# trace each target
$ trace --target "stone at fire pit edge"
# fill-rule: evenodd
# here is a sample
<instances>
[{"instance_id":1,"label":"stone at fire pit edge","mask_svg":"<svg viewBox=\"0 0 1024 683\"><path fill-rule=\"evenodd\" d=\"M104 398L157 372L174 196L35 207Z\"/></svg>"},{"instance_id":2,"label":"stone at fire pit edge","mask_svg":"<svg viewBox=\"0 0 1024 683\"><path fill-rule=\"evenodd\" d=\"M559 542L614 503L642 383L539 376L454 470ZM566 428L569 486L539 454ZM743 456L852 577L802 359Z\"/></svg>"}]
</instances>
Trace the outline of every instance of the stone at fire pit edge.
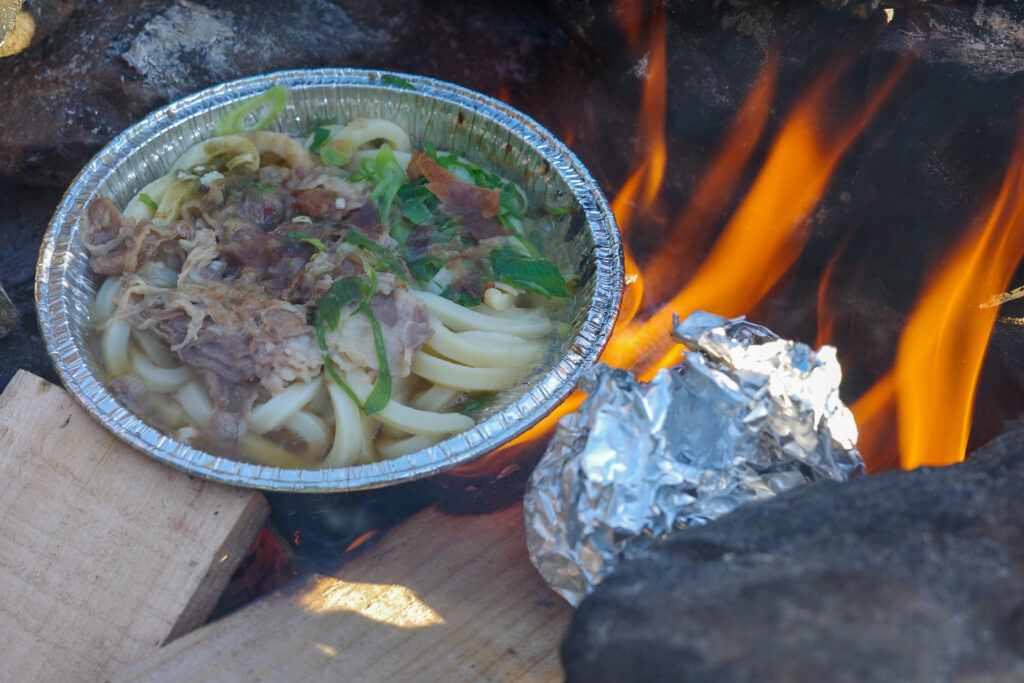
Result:
<instances>
[{"instance_id":1,"label":"stone at fire pit edge","mask_svg":"<svg viewBox=\"0 0 1024 683\"><path fill-rule=\"evenodd\" d=\"M886 473L849 482L797 489L762 504L753 503L709 525L681 532L645 555L623 565L580 606L565 639L562 654L569 681L666 680L691 681L918 681L1021 680L1024 676L1024 508L1019 504L1024 485L1024 423L993 441L967 463L946 468Z\"/></svg>"},{"instance_id":2,"label":"stone at fire pit edge","mask_svg":"<svg viewBox=\"0 0 1024 683\"><path fill-rule=\"evenodd\" d=\"M67 184L96 151L123 129L162 104L214 84L254 74L293 68L332 66L376 66L389 63L417 24L421 1L387 0L369 5L349 0L314 0L294 4L257 0L242 4L224 0L114 0L103 4L79 2L68 20L38 45L0 60L0 91L6 94L0 118L0 175L25 183L61 187Z\"/></svg>"}]
</instances>

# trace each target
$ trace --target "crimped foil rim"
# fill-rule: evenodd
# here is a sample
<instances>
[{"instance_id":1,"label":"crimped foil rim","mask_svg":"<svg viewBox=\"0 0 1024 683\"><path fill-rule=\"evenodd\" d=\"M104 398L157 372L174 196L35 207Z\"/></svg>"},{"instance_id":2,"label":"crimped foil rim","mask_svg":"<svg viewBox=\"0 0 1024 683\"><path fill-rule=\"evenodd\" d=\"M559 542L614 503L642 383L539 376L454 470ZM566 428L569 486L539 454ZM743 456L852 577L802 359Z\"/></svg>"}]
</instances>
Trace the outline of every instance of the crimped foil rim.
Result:
<instances>
[{"instance_id":1,"label":"crimped foil rim","mask_svg":"<svg viewBox=\"0 0 1024 683\"><path fill-rule=\"evenodd\" d=\"M373 488L426 477L473 461L526 431L556 407L574 389L576 378L596 361L610 337L622 295L624 268L620 238L606 198L579 159L557 138L531 118L494 99L450 83L415 75L374 70L334 68L284 71L245 78L212 87L158 109L116 137L85 166L66 191L45 234L36 273L36 298L40 327L49 353L65 386L84 409L117 437L169 466L208 479L239 486L290 492L332 492ZM175 119L193 117L216 105L257 95L276 83L294 88L359 86L390 91L405 89L381 80L386 74L400 78L415 86L415 97L457 105L495 123L533 148L566 183L581 206L594 244L594 287L590 305L579 333L567 346L569 351L526 393L514 403L469 430L423 450L394 460L352 467L317 470L293 470L257 465L215 456L182 443L146 424L120 404L90 367L80 342L73 333L74 308L84 304L74 300L66 276L68 264L77 257L71 248L80 214L101 183L116 171L121 160L173 125Z\"/></svg>"}]
</instances>

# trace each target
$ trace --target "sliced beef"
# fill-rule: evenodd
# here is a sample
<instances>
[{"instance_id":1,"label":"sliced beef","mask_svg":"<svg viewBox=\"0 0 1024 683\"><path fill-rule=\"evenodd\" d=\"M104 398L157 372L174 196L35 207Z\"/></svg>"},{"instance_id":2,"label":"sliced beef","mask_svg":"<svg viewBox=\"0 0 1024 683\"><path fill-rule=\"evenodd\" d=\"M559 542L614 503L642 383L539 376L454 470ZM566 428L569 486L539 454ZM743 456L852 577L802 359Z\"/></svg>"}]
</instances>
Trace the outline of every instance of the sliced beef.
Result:
<instances>
[{"instance_id":1,"label":"sliced beef","mask_svg":"<svg viewBox=\"0 0 1024 683\"><path fill-rule=\"evenodd\" d=\"M213 374L229 382L239 384L253 381L256 375L255 361L249 349L249 340L242 332L226 333L214 326L204 325L198 332L196 339L179 349L178 353L182 361L205 374Z\"/></svg>"},{"instance_id":2,"label":"sliced beef","mask_svg":"<svg viewBox=\"0 0 1024 683\"><path fill-rule=\"evenodd\" d=\"M390 369L393 375L403 377L409 374L413 357L423 344L433 336L429 321L429 315L423 302L411 294L404 288L398 288L388 295L375 295L370 302L370 307L381 326Z\"/></svg>"},{"instance_id":3,"label":"sliced beef","mask_svg":"<svg viewBox=\"0 0 1024 683\"><path fill-rule=\"evenodd\" d=\"M182 361L197 370L204 382L214 403L210 427L208 448L213 452L231 454L237 452L238 441L246 430L245 418L256 395L256 363L249 349L249 341L244 335L223 333L214 326L205 325L200 330L195 341L188 343L177 352Z\"/></svg>"},{"instance_id":4,"label":"sliced beef","mask_svg":"<svg viewBox=\"0 0 1024 683\"><path fill-rule=\"evenodd\" d=\"M220 251L229 263L240 267L261 270L267 267L268 261L267 245L271 237L258 228L247 225L240 221L229 221L220 231Z\"/></svg>"},{"instance_id":5,"label":"sliced beef","mask_svg":"<svg viewBox=\"0 0 1024 683\"><path fill-rule=\"evenodd\" d=\"M252 383L234 383L213 371L201 371L200 374L208 389L214 404L214 409L211 415L208 447L212 452L232 454L237 452L237 444L246 431L246 422L245 418L251 407L256 395L256 385Z\"/></svg>"},{"instance_id":6,"label":"sliced beef","mask_svg":"<svg viewBox=\"0 0 1024 683\"><path fill-rule=\"evenodd\" d=\"M337 205L337 194L322 188L314 188L312 189L292 190L291 193L294 198L293 209L297 215L304 215L316 220L323 220L339 212Z\"/></svg>"},{"instance_id":7,"label":"sliced beef","mask_svg":"<svg viewBox=\"0 0 1024 683\"><path fill-rule=\"evenodd\" d=\"M273 237L266 242L266 263L261 278L267 294L272 297L285 300L289 300L298 283L299 278L305 266L309 261L313 253L313 248L308 245L283 235Z\"/></svg>"},{"instance_id":8,"label":"sliced beef","mask_svg":"<svg viewBox=\"0 0 1024 683\"><path fill-rule=\"evenodd\" d=\"M486 239L500 236L506 234L504 228L497 220L486 218L479 214L471 213L463 214L451 214L460 217L462 228L477 240L478 242ZM442 205L441 210L446 213L449 207Z\"/></svg>"},{"instance_id":9,"label":"sliced beef","mask_svg":"<svg viewBox=\"0 0 1024 683\"><path fill-rule=\"evenodd\" d=\"M110 199L103 197L91 201L84 216L82 238L83 244L92 256L91 267L94 272L101 275L117 275L137 272L140 267L155 260L162 245L170 243L182 237L189 238L192 233L191 227L186 223L180 221L171 226L161 227L147 220L136 221L124 218Z\"/></svg>"},{"instance_id":10,"label":"sliced beef","mask_svg":"<svg viewBox=\"0 0 1024 683\"><path fill-rule=\"evenodd\" d=\"M381 244L387 232L381 221L380 213L375 202L370 201L350 214L343 223L344 227L353 229L374 242Z\"/></svg>"},{"instance_id":11,"label":"sliced beef","mask_svg":"<svg viewBox=\"0 0 1024 683\"><path fill-rule=\"evenodd\" d=\"M476 239L480 240L505 234L504 228L495 218L499 213L501 193L499 189L483 188L461 180L438 164L426 154L415 152L409 166L414 167L428 180L427 188L441 200L440 210L444 214L462 219L463 228Z\"/></svg>"},{"instance_id":12,"label":"sliced beef","mask_svg":"<svg viewBox=\"0 0 1024 683\"><path fill-rule=\"evenodd\" d=\"M154 307L143 313L143 317L147 319L147 327L172 348L183 343L188 333L189 317L182 309L166 309L159 307Z\"/></svg>"},{"instance_id":13,"label":"sliced beef","mask_svg":"<svg viewBox=\"0 0 1024 683\"><path fill-rule=\"evenodd\" d=\"M281 191L268 192L257 189L255 185L249 185L239 193L233 193L232 208L237 215L261 228L269 230L288 219L293 199L289 193Z\"/></svg>"},{"instance_id":14,"label":"sliced beef","mask_svg":"<svg viewBox=\"0 0 1024 683\"><path fill-rule=\"evenodd\" d=\"M250 343L250 350L256 360L257 372L260 383L272 394L277 394L293 381L310 381L321 371L323 360L315 340L314 330L306 323L304 316L297 311L280 308L270 308L262 314L261 323Z\"/></svg>"}]
</instances>

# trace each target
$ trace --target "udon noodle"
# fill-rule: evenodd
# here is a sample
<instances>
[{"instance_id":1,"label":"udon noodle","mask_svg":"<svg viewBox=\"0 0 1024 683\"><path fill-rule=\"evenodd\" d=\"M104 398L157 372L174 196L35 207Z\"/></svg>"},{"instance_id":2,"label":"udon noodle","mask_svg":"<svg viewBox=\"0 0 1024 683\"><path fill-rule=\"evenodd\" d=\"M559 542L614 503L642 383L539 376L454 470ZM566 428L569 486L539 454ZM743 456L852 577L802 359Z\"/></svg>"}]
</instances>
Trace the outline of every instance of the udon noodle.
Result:
<instances>
[{"instance_id":1,"label":"udon noodle","mask_svg":"<svg viewBox=\"0 0 1024 683\"><path fill-rule=\"evenodd\" d=\"M497 393L514 385L539 363L560 323L552 321L568 285L553 262L544 258L542 233L551 217L533 215L519 186L454 154L438 153L429 143L415 151L406 131L390 120L358 119L347 124L319 126L304 140L262 130L215 136L184 152L167 173L142 188L120 211L107 197L91 201L84 218L83 242L100 283L92 312L98 351L115 394L139 415L181 440L211 452L281 467L339 467L398 457L473 427L473 415Z\"/></svg>"}]
</instances>

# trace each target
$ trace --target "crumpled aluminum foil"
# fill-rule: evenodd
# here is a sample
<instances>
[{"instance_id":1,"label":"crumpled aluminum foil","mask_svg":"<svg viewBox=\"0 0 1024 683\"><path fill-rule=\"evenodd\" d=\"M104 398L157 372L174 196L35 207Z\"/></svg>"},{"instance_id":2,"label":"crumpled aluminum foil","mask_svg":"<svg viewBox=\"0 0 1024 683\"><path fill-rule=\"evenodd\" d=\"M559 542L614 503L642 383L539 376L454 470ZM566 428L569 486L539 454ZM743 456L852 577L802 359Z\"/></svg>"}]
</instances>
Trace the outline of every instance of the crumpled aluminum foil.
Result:
<instances>
[{"instance_id":1,"label":"crumpled aluminum foil","mask_svg":"<svg viewBox=\"0 0 1024 683\"><path fill-rule=\"evenodd\" d=\"M675 320L674 338L687 346L682 365L660 371L650 383L639 382L633 374L598 363L578 383L589 395L577 412L561 418L555 436L533 474L525 498L524 518L530 558L550 586L575 606L623 559L630 557L675 529L714 520L748 501L766 499L788 489L826 479L841 481L865 472L863 462L855 447L857 432L853 416L839 398L840 369L834 348L827 345L816 351L801 343L780 339L767 328L744 321L697 311L682 322Z\"/></svg>"}]
</instances>

